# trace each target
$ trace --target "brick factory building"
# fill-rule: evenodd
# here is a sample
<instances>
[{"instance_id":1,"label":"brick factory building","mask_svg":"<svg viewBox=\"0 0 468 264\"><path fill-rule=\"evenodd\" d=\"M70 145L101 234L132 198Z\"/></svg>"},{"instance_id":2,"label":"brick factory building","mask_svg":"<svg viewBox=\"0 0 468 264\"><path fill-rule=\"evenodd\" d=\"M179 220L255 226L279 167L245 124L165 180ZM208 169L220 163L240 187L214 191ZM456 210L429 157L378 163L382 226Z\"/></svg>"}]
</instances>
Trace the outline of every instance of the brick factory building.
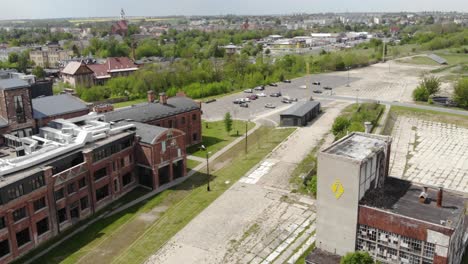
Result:
<instances>
[{"instance_id":1,"label":"brick factory building","mask_svg":"<svg viewBox=\"0 0 468 264\"><path fill-rule=\"evenodd\" d=\"M32 137L19 138L10 136L8 140L15 146L14 152L0 160L0 263L10 262L46 241L52 238L86 218L91 216L104 207L140 185L146 186L154 190L176 184L186 175L186 158L184 133L178 129L157 127L136 122L122 122L108 123L99 121L103 116L92 114L66 120L58 119L50 122L49 126L40 128L40 133Z\"/></svg>"},{"instance_id":2,"label":"brick factory building","mask_svg":"<svg viewBox=\"0 0 468 264\"><path fill-rule=\"evenodd\" d=\"M4 139L6 135L12 135L16 137L20 137L32 136L39 127L47 125L47 122L59 118L69 118L84 115L89 113L88 106L78 98L68 94L53 96L38 97L33 99L31 95L31 85L26 81L19 79L0 79L0 146L4 144Z\"/></svg>"},{"instance_id":3,"label":"brick factory building","mask_svg":"<svg viewBox=\"0 0 468 264\"><path fill-rule=\"evenodd\" d=\"M178 94L177 96L168 98L165 93L161 93L157 102L153 91L148 91L148 102L138 104L125 108L106 113L104 114L106 122L125 120L130 120L157 126L168 128L175 128L185 132L185 141L188 147L202 142L201 117L201 104L187 97L183 94Z\"/></svg>"},{"instance_id":4,"label":"brick factory building","mask_svg":"<svg viewBox=\"0 0 468 264\"><path fill-rule=\"evenodd\" d=\"M317 208L317 234L316 245L320 250L334 254L341 255L358 250L369 252L373 258L383 263L459 264L466 248L468 237L466 233L468 225L466 210L467 201L466 194L445 191L433 186L420 186L404 180L388 177L388 171L391 141L390 137L360 133L352 133L319 153L318 157ZM326 256L318 253L310 254L310 263L315 263L312 258Z\"/></svg>"}]
</instances>

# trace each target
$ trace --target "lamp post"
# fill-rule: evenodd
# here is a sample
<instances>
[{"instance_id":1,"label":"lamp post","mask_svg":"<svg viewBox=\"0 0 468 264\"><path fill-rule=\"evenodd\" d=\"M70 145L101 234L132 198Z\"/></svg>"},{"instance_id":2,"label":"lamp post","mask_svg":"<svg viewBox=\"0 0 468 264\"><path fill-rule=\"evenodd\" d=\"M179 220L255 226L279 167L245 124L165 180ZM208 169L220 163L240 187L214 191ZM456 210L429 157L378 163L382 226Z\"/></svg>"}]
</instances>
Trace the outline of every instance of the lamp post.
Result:
<instances>
[{"instance_id":1,"label":"lamp post","mask_svg":"<svg viewBox=\"0 0 468 264\"><path fill-rule=\"evenodd\" d=\"M248 151L248 134L247 136L248 129L248 125L250 121L250 119L248 119L247 123L246 121L245 130L245 152L247 155Z\"/></svg>"},{"instance_id":2,"label":"lamp post","mask_svg":"<svg viewBox=\"0 0 468 264\"><path fill-rule=\"evenodd\" d=\"M200 148L205 151L206 151L206 158L207 174L207 190L208 192L211 191L210 184L210 179L209 162L209 154L211 154L211 152L208 152L206 147L203 145L202 144Z\"/></svg>"},{"instance_id":3,"label":"lamp post","mask_svg":"<svg viewBox=\"0 0 468 264\"><path fill-rule=\"evenodd\" d=\"M349 66L347 67L346 68L348 72L347 84L346 87L350 87L350 68L352 67Z\"/></svg>"}]
</instances>

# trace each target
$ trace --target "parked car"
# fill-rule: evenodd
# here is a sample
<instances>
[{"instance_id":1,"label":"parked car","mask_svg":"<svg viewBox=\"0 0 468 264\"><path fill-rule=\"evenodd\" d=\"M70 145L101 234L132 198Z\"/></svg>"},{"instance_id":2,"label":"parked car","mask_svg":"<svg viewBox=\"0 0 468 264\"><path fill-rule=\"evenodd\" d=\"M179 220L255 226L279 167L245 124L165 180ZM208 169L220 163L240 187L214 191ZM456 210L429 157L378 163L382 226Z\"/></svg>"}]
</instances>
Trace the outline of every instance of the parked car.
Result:
<instances>
[{"instance_id":1,"label":"parked car","mask_svg":"<svg viewBox=\"0 0 468 264\"><path fill-rule=\"evenodd\" d=\"M284 98L283 98L281 102L284 103L290 104L293 102L291 100Z\"/></svg>"},{"instance_id":2,"label":"parked car","mask_svg":"<svg viewBox=\"0 0 468 264\"><path fill-rule=\"evenodd\" d=\"M265 104L265 108L271 108L272 109L276 108L276 106L270 103L266 103L268 104Z\"/></svg>"},{"instance_id":3,"label":"parked car","mask_svg":"<svg viewBox=\"0 0 468 264\"><path fill-rule=\"evenodd\" d=\"M246 89L245 91L244 89L244 93L253 93L253 89Z\"/></svg>"},{"instance_id":4,"label":"parked car","mask_svg":"<svg viewBox=\"0 0 468 264\"><path fill-rule=\"evenodd\" d=\"M243 103L250 103L251 102L250 98L246 97L247 98L242 98L241 101Z\"/></svg>"},{"instance_id":5,"label":"parked car","mask_svg":"<svg viewBox=\"0 0 468 264\"><path fill-rule=\"evenodd\" d=\"M238 106L242 107L247 108L250 106L245 102L242 103Z\"/></svg>"},{"instance_id":6,"label":"parked car","mask_svg":"<svg viewBox=\"0 0 468 264\"><path fill-rule=\"evenodd\" d=\"M327 86L326 86L322 89L327 90L331 90L334 88Z\"/></svg>"},{"instance_id":7,"label":"parked car","mask_svg":"<svg viewBox=\"0 0 468 264\"><path fill-rule=\"evenodd\" d=\"M276 87L279 85L275 83L269 83L268 85L271 86Z\"/></svg>"},{"instance_id":8,"label":"parked car","mask_svg":"<svg viewBox=\"0 0 468 264\"><path fill-rule=\"evenodd\" d=\"M286 100L290 101L291 102L297 102L298 100L299 99L288 96L283 96L283 99Z\"/></svg>"},{"instance_id":9,"label":"parked car","mask_svg":"<svg viewBox=\"0 0 468 264\"><path fill-rule=\"evenodd\" d=\"M266 94L264 93L260 93L256 94L258 97L266 97Z\"/></svg>"},{"instance_id":10,"label":"parked car","mask_svg":"<svg viewBox=\"0 0 468 264\"><path fill-rule=\"evenodd\" d=\"M291 80L283 80L284 83L291 83Z\"/></svg>"},{"instance_id":11,"label":"parked car","mask_svg":"<svg viewBox=\"0 0 468 264\"><path fill-rule=\"evenodd\" d=\"M278 97L282 96L281 92L276 92L278 93L274 93L270 94L270 97Z\"/></svg>"},{"instance_id":12,"label":"parked car","mask_svg":"<svg viewBox=\"0 0 468 264\"><path fill-rule=\"evenodd\" d=\"M322 92L322 90L313 90L313 93L321 94Z\"/></svg>"},{"instance_id":13,"label":"parked car","mask_svg":"<svg viewBox=\"0 0 468 264\"><path fill-rule=\"evenodd\" d=\"M312 85L320 85L322 84L318 81L316 81L312 83L314 84Z\"/></svg>"},{"instance_id":14,"label":"parked car","mask_svg":"<svg viewBox=\"0 0 468 264\"><path fill-rule=\"evenodd\" d=\"M258 86L254 88L254 90L259 91L263 91L265 89L264 86Z\"/></svg>"},{"instance_id":15,"label":"parked car","mask_svg":"<svg viewBox=\"0 0 468 264\"><path fill-rule=\"evenodd\" d=\"M243 98L238 98L240 99L236 99L232 102L235 104L241 104L243 102L242 99Z\"/></svg>"},{"instance_id":16,"label":"parked car","mask_svg":"<svg viewBox=\"0 0 468 264\"><path fill-rule=\"evenodd\" d=\"M258 99L258 96L255 94L253 94L247 97L251 100L255 100Z\"/></svg>"}]
</instances>

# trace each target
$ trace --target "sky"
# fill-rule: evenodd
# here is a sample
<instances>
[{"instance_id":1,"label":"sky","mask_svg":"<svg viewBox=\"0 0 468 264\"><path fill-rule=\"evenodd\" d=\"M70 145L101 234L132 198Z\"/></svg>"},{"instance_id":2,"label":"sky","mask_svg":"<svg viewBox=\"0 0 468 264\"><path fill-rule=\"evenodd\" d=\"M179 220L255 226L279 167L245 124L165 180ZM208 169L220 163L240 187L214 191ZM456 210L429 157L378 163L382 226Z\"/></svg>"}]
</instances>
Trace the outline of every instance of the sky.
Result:
<instances>
[{"instance_id":1,"label":"sky","mask_svg":"<svg viewBox=\"0 0 468 264\"><path fill-rule=\"evenodd\" d=\"M120 8L124 8L128 16L161 16L184 15L221 15L228 14L251 15L278 14L331 12L386 12L407 11L411 12L424 11L451 11L468 12L468 0L462 0L355 0L238 0L119 0L0 0L0 19L26 19L49 18L80 17L100 17L119 16Z\"/></svg>"}]
</instances>

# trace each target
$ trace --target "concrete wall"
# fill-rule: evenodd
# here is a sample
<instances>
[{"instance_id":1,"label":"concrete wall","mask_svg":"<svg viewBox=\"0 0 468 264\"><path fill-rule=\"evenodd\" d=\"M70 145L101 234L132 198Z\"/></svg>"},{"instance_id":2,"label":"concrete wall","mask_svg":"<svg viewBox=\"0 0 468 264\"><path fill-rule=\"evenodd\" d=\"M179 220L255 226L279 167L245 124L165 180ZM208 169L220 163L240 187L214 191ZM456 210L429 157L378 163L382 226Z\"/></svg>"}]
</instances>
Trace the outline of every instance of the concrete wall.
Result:
<instances>
[{"instance_id":1,"label":"concrete wall","mask_svg":"<svg viewBox=\"0 0 468 264\"><path fill-rule=\"evenodd\" d=\"M321 152L318 156L318 174L317 197L317 235L316 246L323 250L340 255L343 255L349 252L354 252L356 244L356 230L358 218L359 172L360 174L360 164L354 161L335 157ZM344 189L343 193L338 199L332 189L332 187L336 181L340 181Z\"/></svg>"}]
</instances>

